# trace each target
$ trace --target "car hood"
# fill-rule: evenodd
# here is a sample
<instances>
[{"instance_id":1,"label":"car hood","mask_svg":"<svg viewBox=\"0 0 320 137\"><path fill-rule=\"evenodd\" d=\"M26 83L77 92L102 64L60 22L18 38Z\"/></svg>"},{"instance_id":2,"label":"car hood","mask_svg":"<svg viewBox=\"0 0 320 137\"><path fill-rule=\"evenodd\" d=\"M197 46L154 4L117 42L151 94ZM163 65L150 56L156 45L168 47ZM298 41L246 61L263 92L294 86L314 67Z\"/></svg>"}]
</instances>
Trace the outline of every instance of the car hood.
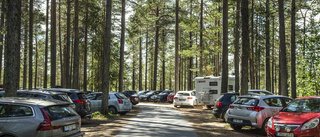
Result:
<instances>
[{"instance_id":1,"label":"car hood","mask_svg":"<svg viewBox=\"0 0 320 137\"><path fill-rule=\"evenodd\" d=\"M273 121L274 123L283 124L302 124L314 118L319 117L320 117L320 113L309 113L293 112L280 112L274 116L273 117Z\"/></svg>"}]
</instances>

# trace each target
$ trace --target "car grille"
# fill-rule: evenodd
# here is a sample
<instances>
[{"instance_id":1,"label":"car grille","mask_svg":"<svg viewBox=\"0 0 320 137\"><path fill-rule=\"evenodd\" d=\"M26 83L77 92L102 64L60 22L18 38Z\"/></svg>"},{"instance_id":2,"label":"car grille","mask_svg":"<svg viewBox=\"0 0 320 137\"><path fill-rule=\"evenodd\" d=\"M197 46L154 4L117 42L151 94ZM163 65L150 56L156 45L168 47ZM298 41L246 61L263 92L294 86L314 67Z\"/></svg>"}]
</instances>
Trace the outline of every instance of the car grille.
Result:
<instances>
[{"instance_id":1,"label":"car grille","mask_svg":"<svg viewBox=\"0 0 320 137\"><path fill-rule=\"evenodd\" d=\"M294 125L280 124L274 124L275 128L276 126L280 127L280 130L285 130L286 127L290 127L292 131L293 130L297 129L300 125Z\"/></svg>"}]
</instances>

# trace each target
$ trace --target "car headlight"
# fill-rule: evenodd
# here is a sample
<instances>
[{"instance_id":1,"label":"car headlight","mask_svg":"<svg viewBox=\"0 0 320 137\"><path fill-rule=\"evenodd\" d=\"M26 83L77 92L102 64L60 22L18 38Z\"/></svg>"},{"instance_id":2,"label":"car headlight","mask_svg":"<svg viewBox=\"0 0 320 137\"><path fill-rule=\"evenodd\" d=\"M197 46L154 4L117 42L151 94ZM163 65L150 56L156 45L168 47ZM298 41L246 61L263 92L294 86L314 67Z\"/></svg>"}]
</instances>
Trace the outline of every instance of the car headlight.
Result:
<instances>
[{"instance_id":1,"label":"car headlight","mask_svg":"<svg viewBox=\"0 0 320 137\"><path fill-rule=\"evenodd\" d=\"M269 118L268 123L267 121L267 126L270 128L272 128L272 118L273 117Z\"/></svg>"},{"instance_id":2,"label":"car headlight","mask_svg":"<svg viewBox=\"0 0 320 137\"><path fill-rule=\"evenodd\" d=\"M318 126L319 122L319 118L316 118L306 123L302 126L301 130L305 130L314 128Z\"/></svg>"}]
</instances>

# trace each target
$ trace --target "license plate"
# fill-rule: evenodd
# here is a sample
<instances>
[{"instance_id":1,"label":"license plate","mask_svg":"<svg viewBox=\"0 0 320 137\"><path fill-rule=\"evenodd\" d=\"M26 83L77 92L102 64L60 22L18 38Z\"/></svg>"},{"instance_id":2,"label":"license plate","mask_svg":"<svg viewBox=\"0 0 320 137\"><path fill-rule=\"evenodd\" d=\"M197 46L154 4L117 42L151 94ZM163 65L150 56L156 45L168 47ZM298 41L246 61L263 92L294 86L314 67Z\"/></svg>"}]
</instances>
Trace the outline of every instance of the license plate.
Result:
<instances>
[{"instance_id":1,"label":"license plate","mask_svg":"<svg viewBox=\"0 0 320 137\"><path fill-rule=\"evenodd\" d=\"M76 129L76 125L74 124L72 125L64 126L63 129L64 132L70 131Z\"/></svg>"},{"instance_id":2,"label":"license plate","mask_svg":"<svg viewBox=\"0 0 320 137\"><path fill-rule=\"evenodd\" d=\"M291 137L294 137L294 134L292 133L287 133L281 132L277 132L277 136Z\"/></svg>"},{"instance_id":3,"label":"license plate","mask_svg":"<svg viewBox=\"0 0 320 137\"><path fill-rule=\"evenodd\" d=\"M243 120L233 119L233 122L238 123L243 123Z\"/></svg>"},{"instance_id":4,"label":"license plate","mask_svg":"<svg viewBox=\"0 0 320 137\"><path fill-rule=\"evenodd\" d=\"M179 101L185 101L187 99L179 99Z\"/></svg>"}]
</instances>

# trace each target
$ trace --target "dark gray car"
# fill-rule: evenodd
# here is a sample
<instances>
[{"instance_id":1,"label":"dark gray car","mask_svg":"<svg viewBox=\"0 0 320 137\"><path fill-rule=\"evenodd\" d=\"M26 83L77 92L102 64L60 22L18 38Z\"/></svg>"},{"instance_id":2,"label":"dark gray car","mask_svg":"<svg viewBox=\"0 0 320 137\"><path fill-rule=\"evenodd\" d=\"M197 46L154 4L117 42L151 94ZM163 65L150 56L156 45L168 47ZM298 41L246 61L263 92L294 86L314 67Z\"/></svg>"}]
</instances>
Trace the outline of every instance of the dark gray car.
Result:
<instances>
[{"instance_id":1,"label":"dark gray car","mask_svg":"<svg viewBox=\"0 0 320 137\"><path fill-rule=\"evenodd\" d=\"M11 97L4 97L0 99L0 136L30 137L45 137L68 136L81 136L84 134L80 131L81 123L81 119L79 115L71 108L67 102L57 100L41 99L33 98Z\"/></svg>"}]
</instances>

